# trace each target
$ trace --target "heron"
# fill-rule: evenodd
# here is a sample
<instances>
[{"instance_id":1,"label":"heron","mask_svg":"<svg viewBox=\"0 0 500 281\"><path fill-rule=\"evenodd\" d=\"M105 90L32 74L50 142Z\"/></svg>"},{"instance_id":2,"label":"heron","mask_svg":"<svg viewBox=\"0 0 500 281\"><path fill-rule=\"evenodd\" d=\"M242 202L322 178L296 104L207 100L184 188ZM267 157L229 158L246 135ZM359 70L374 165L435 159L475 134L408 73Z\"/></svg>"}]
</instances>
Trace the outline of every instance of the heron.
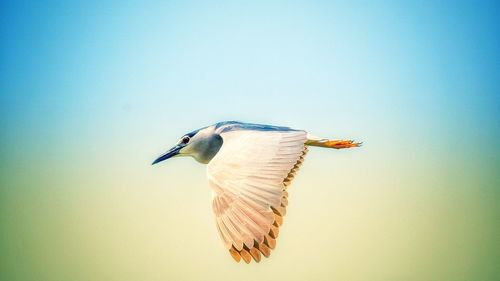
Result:
<instances>
[{"instance_id":1,"label":"heron","mask_svg":"<svg viewBox=\"0 0 500 281\"><path fill-rule=\"evenodd\" d=\"M282 225L288 203L288 193L287 189L303 162L309 146L339 149L358 147L362 144L351 140L334 140L312 136L303 130L298 130L287 127L246 123L235 121L223 121L188 133L181 137L177 144L152 162L153 165L170 158L180 156L190 156L200 163L207 164L207 173L208 181L213 193L212 206L219 235L233 259L237 262L243 261L248 264L253 260L260 263L262 256L269 257L271 250L275 248L280 226Z\"/></svg>"}]
</instances>

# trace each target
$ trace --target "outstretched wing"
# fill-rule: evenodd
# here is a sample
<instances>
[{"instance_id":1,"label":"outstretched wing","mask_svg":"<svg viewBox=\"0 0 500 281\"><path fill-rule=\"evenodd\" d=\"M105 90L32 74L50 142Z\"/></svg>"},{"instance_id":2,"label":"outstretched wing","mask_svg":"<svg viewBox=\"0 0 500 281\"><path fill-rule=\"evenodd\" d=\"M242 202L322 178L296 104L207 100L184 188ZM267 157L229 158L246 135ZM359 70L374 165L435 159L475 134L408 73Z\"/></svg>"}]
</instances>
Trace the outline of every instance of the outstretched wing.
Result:
<instances>
[{"instance_id":1,"label":"outstretched wing","mask_svg":"<svg viewBox=\"0 0 500 281\"><path fill-rule=\"evenodd\" d=\"M210 185L214 190L213 207L219 233L225 245L235 260L239 262L242 257L248 264L252 258L259 262L262 254L267 257L275 246L275 242L288 202L286 189L302 162L307 149L305 145L307 132L290 130L286 131L230 130L220 133L224 143L216 156L208 163L207 172Z\"/></svg>"}]
</instances>

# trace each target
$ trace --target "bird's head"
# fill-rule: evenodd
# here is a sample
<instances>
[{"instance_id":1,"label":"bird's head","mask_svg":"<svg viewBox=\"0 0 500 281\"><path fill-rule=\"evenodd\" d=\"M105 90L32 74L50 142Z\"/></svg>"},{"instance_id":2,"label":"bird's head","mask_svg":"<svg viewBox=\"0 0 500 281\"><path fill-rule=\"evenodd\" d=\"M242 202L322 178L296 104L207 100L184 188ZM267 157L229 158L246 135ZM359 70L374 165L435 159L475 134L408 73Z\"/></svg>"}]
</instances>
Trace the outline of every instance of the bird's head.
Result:
<instances>
[{"instance_id":1,"label":"bird's head","mask_svg":"<svg viewBox=\"0 0 500 281\"><path fill-rule=\"evenodd\" d=\"M153 161L154 164L176 156L193 156L198 162L206 164L216 155L222 145L223 141L220 135L215 133L215 126L210 126L189 133L182 136L175 146L173 147Z\"/></svg>"}]
</instances>

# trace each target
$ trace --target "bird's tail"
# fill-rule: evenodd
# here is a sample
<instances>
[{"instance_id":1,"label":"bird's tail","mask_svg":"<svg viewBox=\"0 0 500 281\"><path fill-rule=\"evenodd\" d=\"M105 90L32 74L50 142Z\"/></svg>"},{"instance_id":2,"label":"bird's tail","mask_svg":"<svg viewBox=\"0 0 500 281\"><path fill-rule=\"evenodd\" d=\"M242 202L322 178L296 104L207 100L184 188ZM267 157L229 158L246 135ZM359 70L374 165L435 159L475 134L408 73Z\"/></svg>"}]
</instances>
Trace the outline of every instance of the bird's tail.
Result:
<instances>
[{"instance_id":1,"label":"bird's tail","mask_svg":"<svg viewBox=\"0 0 500 281\"><path fill-rule=\"evenodd\" d=\"M339 149L356 147L360 147L362 144L362 142L356 142L352 140L333 140L321 138L316 137L309 134L308 133L307 138L305 144L311 146L323 147L330 148Z\"/></svg>"}]
</instances>

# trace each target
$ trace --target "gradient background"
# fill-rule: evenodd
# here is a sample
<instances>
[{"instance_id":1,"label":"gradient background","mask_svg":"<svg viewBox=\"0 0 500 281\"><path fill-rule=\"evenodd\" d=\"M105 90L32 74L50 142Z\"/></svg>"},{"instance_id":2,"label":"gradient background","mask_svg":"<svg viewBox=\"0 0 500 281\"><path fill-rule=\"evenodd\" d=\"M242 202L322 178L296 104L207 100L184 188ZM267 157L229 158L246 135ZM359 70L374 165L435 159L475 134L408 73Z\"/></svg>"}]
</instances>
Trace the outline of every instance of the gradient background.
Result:
<instances>
[{"instance_id":1,"label":"gradient background","mask_svg":"<svg viewBox=\"0 0 500 281\"><path fill-rule=\"evenodd\" d=\"M423 1L417 3L352 1L347 4L324 2L205 2L81 1L1 1L0 222L0 280L494 280L500 276L500 141L500 34L499 5L494 2ZM211 193L206 182L204 166L190 159L176 158L152 168L151 161L171 146L186 132L218 121L231 120L293 126L320 136L364 140L363 148L344 151L312 149L290 192L290 207L272 258L251 265L235 264L219 240L211 210Z\"/></svg>"}]
</instances>

